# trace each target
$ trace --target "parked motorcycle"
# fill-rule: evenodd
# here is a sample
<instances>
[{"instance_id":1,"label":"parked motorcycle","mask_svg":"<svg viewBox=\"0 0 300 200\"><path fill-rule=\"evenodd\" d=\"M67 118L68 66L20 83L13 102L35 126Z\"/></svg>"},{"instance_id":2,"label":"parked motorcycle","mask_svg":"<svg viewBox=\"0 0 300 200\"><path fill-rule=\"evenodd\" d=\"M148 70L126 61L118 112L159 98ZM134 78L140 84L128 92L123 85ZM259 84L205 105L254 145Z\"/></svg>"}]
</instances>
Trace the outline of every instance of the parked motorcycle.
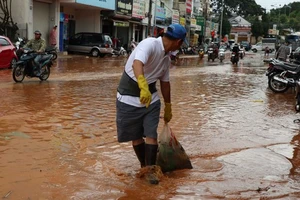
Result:
<instances>
[{"instance_id":1,"label":"parked motorcycle","mask_svg":"<svg viewBox=\"0 0 300 200\"><path fill-rule=\"evenodd\" d=\"M296 87L296 82L299 80L300 76L300 65L293 64L289 63L279 63L279 62L274 64L273 69L281 70L283 69L285 70L280 73L272 73L269 78L268 83L269 88L274 92L277 93L282 93L286 91L291 87Z\"/></svg>"},{"instance_id":2,"label":"parked motorcycle","mask_svg":"<svg viewBox=\"0 0 300 200\"><path fill-rule=\"evenodd\" d=\"M215 54L214 50L212 50L214 49L210 47L210 49L209 47L207 52L208 56L208 62L210 60L214 61L216 57Z\"/></svg>"},{"instance_id":3,"label":"parked motorcycle","mask_svg":"<svg viewBox=\"0 0 300 200\"><path fill-rule=\"evenodd\" d=\"M45 54L47 53L42 54L42 59L41 57L40 63L42 63L41 68L41 73L38 77L38 73L36 72L36 68L34 62L34 58L40 54L30 49L24 49L19 61L13 66L13 71L12 75L15 82L22 82L26 76L30 78L33 77L37 77L42 81L44 81L48 79L50 75L50 67L54 64L52 63L53 55L51 54Z\"/></svg>"},{"instance_id":4,"label":"parked motorcycle","mask_svg":"<svg viewBox=\"0 0 300 200\"><path fill-rule=\"evenodd\" d=\"M297 113L300 112L300 80L297 80L296 83L296 97L295 95L296 99L295 109Z\"/></svg>"},{"instance_id":5,"label":"parked motorcycle","mask_svg":"<svg viewBox=\"0 0 300 200\"><path fill-rule=\"evenodd\" d=\"M55 47L49 46L45 49L45 53L48 54L49 54L53 55L52 60L53 61L57 59L57 48Z\"/></svg>"},{"instance_id":6,"label":"parked motorcycle","mask_svg":"<svg viewBox=\"0 0 300 200\"><path fill-rule=\"evenodd\" d=\"M185 54L190 55L196 55L197 53L195 49L195 47L190 46L188 47L187 48Z\"/></svg>"},{"instance_id":7,"label":"parked motorcycle","mask_svg":"<svg viewBox=\"0 0 300 200\"><path fill-rule=\"evenodd\" d=\"M16 49L19 49L23 47L26 43L26 39L24 38L23 38L18 37L17 42L16 40L15 45Z\"/></svg>"},{"instance_id":8,"label":"parked motorcycle","mask_svg":"<svg viewBox=\"0 0 300 200\"><path fill-rule=\"evenodd\" d=\"M239 54L239 56L242 60L245 55L245 53L244 49L240 49Z\"/></svg>"},{"instance_id":9,"label":"parked motorcycle","mask_svg":"<svg viewBox=\"0 0 300 200\"><path fill-rule=\"evenodd\" d=\"M220 50L219 48L218 57L220 61L220 62L224 62L223 61L225 58L225 49L221 48Z\"/></svg>"},{"instance_id":10,"label":"parked motorcycle","mask_svg":"<svg viewBox=\"0 0 300 200\"><path fill-rule=\"evenodd\" d=\"M120 47L120 48L113 49L112 55L121 56L119 55L126 56L127 56L127 52L124 47Z\"/></svg>"},{"instance_id":11,"label":"parked motorcycle","mask_svg":"<svg viewBox=\"0 0 300 200\"><path fill-rule=\"evenodd\" d=\"M22 49L25 44L26 44L27 40L24 38L22 38L18 37L18 39L16 43L15 44L16 49L15 51L18 58L19 60L21 56L23 54L23 50Z\"/></svg>"},{"instance_id":12,"label":"parked motorcycle","mask_svg":"<svg viewBox=\"0 0 300 200\"><path fill-rule=\"evenodd\" d=\"M238 65L239 60L239 56L238 53L234 52L232 52L231 57L231 61L234 66L234 64Z\"/></svg>"},{"instance_id":13,"label":"parked motorcycle","mask_svg":"<svg viewBox=\"0 0 300 200\"><path fill-rule=\"evenodd\" d=\"M204 49L202 47L200 50L199 48L198 54L200 59L203 59L204 55Z\"/></svg>"}]
</instances>

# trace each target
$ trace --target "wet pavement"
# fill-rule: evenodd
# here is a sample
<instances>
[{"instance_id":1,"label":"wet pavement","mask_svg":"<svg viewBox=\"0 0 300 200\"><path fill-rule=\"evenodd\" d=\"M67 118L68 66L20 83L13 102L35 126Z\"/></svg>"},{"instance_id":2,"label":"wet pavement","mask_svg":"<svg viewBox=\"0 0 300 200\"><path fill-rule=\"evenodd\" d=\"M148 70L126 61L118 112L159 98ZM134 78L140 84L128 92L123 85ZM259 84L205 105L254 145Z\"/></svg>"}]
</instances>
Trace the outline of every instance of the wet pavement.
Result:
<instances>
[{"instance_id":1,"label":"wet pavement","mask_svg":"<svg viewBox=\"0 0 300 200\"><path fill-rule=\"evenodd\" d=\"M227 58L224 63L202 61L195 57L182 57L170 68L171 77L173 116L170 125L192 161L193 169L176 171L166 174L157 186L150 185L143 180L135 177L139 170L139 165L130 143L119 144L116 139L115 114L116 89L126 58L117 57L99 58L92 58L85 56L62 56L55 63L48 81L40 82L37 78L25 79L20 85L13 82L10 69L0 70L0 90L1 94L0 117L0 197L7 199L130 199L298 199L300 195L300 160L299 147L300 139L299 124L292 122L299 117L294 110L294 94L292 90L282 94L275 94L267 88L267 79L264 73L267 68L259 54L249 54L236 66L232 66ZM162 129L163 121L159 127L159 133Z\"/></svg>"}]
</instances>

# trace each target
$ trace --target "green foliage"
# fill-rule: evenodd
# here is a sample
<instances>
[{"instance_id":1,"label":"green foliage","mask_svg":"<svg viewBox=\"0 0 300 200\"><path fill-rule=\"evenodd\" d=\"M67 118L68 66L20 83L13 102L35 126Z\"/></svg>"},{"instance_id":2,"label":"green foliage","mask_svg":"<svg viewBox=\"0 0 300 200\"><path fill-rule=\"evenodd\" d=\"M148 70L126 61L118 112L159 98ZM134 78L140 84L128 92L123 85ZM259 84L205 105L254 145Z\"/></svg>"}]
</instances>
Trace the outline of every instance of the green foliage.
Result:
<instances>
[{"instance_id":1,"label":"green foliage","mask_svg":"<svg viewBox=\"0 0 300 200\"><path fill-rule=\"evenodd\" d=\"M224 0L224 15L230 17L233 15L231 14L236 14L244 17L248 16L261 15L264 13L264 10L260 5L256 4L255 0ZM222 0L211 0L211 7L214 8L215 12L221 12L222 4Z\"/></svg>"},{"instance_id":2,"label":"green foliage","mask_svg":"<svg viewBox=\"0 0 300 200\"><path fill-rule=\"evenodd\" d=\"M229 22L227 17L225 17L227 16L223 17L222 28L222 37L226 36L224 35L229 35L231 31L231 26L230 22Z\"/></svg>"},{"instance_id":3,"label":"green foliage","mask_svg":"<svg viewBox=\"0 0 300 200\"><path fill-rule=\"evenodd\" d=\"M224 0L224 19L230 18L233 14L242 16L243 17L252 24L252 34L256 37L260 36L264 36L268 34L268 30L273 28L273 25L276 24L281 34L283 29L292 29L295 31L300 31L300 2L294 2L287 5L283 5L281 8L274 8L269 11L271 12L266 12L266 10L259 5L256 4L255 0ZM222 10L222 0L211 0L211 7L214 8L214 12L220 14ZM230 33L231 27L226 24L226 19L223 23L222 34L227 34ZM258 20L258 16L263 16L261 21ZM227 33L226 27L230 27L229 32Z\"/></svg>"},{"instance_id":4,"label":"green foliage","mask_svg":"<svg viewBox=\"0 0 300 200\"><path fill-rule=\"evenodd\" d=\"M264 31L262 22L258 20L255 20L251 27L252 35L255 36L256 40L259 36L264 35Z\"/></svg>"}]
</instances>

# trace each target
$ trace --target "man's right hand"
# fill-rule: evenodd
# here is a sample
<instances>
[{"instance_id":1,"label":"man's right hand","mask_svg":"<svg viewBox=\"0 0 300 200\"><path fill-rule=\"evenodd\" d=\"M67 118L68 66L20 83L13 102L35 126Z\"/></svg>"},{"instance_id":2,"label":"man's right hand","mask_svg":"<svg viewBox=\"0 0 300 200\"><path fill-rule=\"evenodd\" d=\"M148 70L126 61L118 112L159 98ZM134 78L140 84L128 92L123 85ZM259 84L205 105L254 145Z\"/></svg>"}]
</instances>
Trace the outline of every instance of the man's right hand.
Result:
<instances>
[{"instance_id":1,"label":"man's right hand","mask_svg":"<svg viewBox=\"0 0 300 200\"><path fill-rule=\"evenodd\" d=\"M140 101L143 105L144 103L147 109L148 108L151 102L152 98L152 96L149 90L149 87L147 82L144 76L145 75L139 75L137 80L139 88L140 88Z\"/></svg>"}]
</instances>

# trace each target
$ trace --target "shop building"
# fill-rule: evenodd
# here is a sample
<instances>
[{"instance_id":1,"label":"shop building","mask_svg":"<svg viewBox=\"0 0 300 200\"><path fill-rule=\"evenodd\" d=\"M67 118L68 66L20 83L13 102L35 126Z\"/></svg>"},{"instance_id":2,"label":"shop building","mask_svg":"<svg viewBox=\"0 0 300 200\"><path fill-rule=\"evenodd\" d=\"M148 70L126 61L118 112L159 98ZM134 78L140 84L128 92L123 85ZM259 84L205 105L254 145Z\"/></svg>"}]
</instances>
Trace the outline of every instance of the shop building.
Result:
<instances>
[{"instance_id":1,"label":"shop building","mask_svg":"<svg viewBox=\"0 0 300 200\"><path fill-rule=\"evenodd\" d=\"M251 23L247 21L243 18L240 16L236 16L231 18L230 17L229 21L231 25L232 26L231 31L229 38L230 39L234 39L235 43L237 43L241 41L246 41L250 42L251 40Z\"/></svg>"},{"instance_id":2,"label":"shop building","mask_svg":"<svg viewBox=\"0 0 300 200\"><path fill-rule=\"evenodd\" d=\"M64 51L66 42L70 36L78 32L102 32L101 16L100 13L103 10L115 10L115 1L93 0L14 0L12 3L12 15L14 20L19 28L19 33L21 37L25 37L29 39L33 39L33 32L36 30L40 30L44 39L45 39L48 45L50 31L54 25L58 25L58 46L60 51Z\"/></svg>"}]
</instances>

